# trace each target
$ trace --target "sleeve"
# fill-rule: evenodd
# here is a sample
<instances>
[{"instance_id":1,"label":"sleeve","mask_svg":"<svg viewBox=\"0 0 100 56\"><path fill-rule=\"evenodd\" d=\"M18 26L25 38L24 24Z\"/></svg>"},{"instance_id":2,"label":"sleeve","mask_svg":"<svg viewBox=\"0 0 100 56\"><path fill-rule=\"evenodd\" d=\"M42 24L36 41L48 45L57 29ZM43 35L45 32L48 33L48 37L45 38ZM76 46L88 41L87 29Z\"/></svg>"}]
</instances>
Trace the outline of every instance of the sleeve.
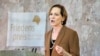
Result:
<instances>
[{"instance_id":1,"label":"sleeve","mask_svg":"<svg viewBox=\"0 0 100 56\"><path fill-rule=\"evenodd\" d=\"M48 47L47 39L48 33L49 32L45 33L45 42L44 40L45 44L45 48L44 46L45 50L45 56L48 56L48 52L47 45Z\"/></svg>"},{"instance_id":2,"label":"sleeve","mask_svg":"<svg viewBox=\"0 0 100 56\"><path fill-rule=\"evenodd\" d=\"M72 56L80 56L80 51L79 44L79 40L77 32L74 31L71 36L69 42L70 54L71 52Z\"/></svg>"}]
</instances>

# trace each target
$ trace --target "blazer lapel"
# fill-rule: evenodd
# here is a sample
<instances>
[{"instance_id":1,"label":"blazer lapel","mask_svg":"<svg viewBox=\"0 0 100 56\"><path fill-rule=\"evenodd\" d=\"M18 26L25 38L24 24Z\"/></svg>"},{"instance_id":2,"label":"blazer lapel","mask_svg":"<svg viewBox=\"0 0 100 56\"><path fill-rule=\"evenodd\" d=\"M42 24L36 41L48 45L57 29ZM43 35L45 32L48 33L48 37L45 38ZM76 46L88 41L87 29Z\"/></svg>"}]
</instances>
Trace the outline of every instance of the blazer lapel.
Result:
<instances>
[{"instance_id":1,"label":"blazer lapel","mask_svg":"<svg viewBox=\"0 0 100 56\"><path fill-rule=\"evenodd\" d=\"M65 31L64 32L65 26L63 26L60 31L55 42L54 47L52 51L52 55L55 55L53 54L54 52L55 47L57 44L58 46L61 41L62 41Z\"/></svg>"}]
</instances>

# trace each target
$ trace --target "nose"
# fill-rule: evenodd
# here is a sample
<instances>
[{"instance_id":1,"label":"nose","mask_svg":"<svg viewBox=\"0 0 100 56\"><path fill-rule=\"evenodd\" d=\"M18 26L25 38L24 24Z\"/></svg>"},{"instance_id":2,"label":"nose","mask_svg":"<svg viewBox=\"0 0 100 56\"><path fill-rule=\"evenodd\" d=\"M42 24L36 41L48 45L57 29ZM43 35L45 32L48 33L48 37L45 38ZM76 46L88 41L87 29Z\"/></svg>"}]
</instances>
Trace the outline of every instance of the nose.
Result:
<instances>
[{"instance_id":1,"label":"nose","mask_svg":"<svg viewBox=\"0 0 100 56\"><path fill-rule=\"evenodd\" d=\"M55 19L55 15L51 15L51 19Z\"/></svg>"}]
</instances>

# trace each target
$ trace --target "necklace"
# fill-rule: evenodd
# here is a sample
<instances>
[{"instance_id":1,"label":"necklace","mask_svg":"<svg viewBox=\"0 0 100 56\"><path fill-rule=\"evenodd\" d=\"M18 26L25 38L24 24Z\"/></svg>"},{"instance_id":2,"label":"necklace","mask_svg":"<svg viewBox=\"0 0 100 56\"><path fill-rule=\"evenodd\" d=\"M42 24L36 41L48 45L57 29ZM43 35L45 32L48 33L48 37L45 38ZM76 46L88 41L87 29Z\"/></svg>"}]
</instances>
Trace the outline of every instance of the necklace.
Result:
<instances>
[{"instance_id":1,"label":"necklace","mask_svg":"<svg viewBox=\"0 0 100 56\"><path fill-rule=\"evenodd\" d=\"M51 40L50 42L52 43L52 47L49 48L52 49L53 49L55 42L55 40Z\"/></svg>"}]
</instances>

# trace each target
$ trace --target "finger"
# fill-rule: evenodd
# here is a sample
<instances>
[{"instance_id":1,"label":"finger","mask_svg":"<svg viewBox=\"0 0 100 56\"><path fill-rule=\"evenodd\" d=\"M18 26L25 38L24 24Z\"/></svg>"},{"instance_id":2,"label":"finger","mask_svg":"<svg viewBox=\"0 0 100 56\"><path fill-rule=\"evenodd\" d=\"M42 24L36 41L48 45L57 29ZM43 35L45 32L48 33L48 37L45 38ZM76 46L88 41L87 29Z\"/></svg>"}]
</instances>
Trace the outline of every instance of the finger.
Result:
<instances>
[{"instance_id":1,"label":"finger","mask_svg":"<svg viewBox=\"0 0 100 56\"><path fill-rule=\"evenodd\" d=\"M56 50L58 54L62 55L63 53L62 47L58 46L56 46Z\"/></svg>"}]
</instances>

